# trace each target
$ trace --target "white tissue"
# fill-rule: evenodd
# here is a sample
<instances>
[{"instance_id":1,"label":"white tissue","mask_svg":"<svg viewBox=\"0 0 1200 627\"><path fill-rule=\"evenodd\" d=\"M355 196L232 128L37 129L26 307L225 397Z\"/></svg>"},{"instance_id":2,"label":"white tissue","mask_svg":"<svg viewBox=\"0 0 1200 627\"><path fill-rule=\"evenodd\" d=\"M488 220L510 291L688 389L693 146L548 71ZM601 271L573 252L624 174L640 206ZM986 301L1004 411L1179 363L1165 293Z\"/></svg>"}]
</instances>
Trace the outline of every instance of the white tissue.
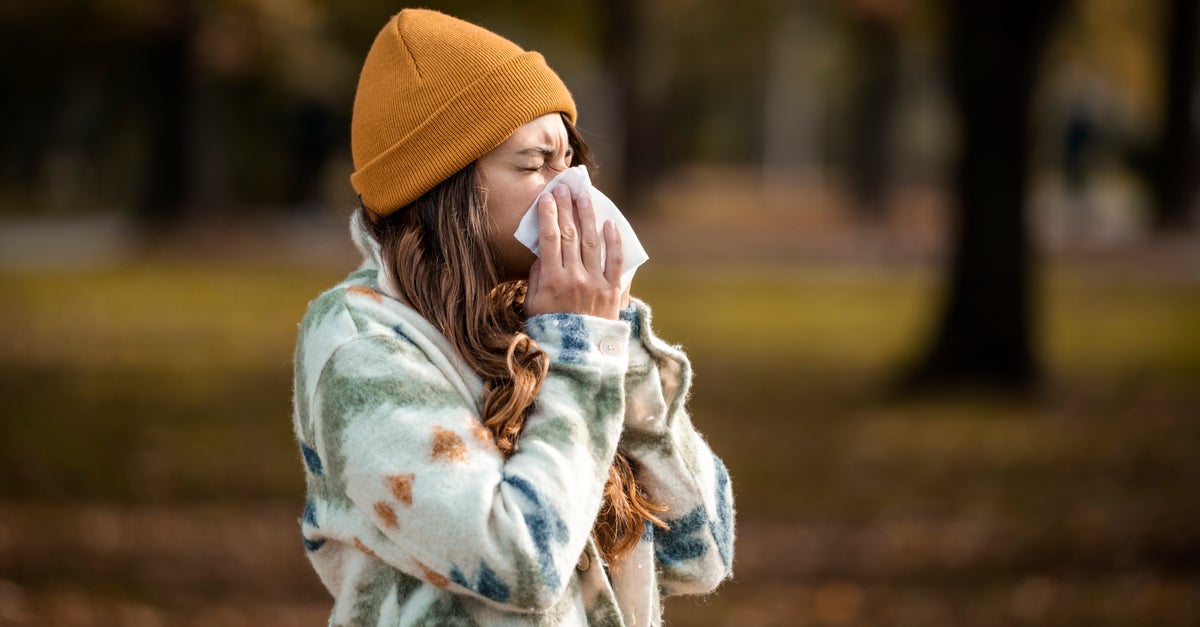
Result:
<instances>
[{"instance_id":1,"label":"white tissue","mask_svg":"<svg viewBox=\"0 0 1200 627\"><path fill-rule=\"evenodd\" d=\"M570 189L573 199L586 192L591 199L597 221L596 227L602 234L602 225L607 220L613 220L621 237L623 257L621 284L623 288L628 288L638 267L648 260L648 256L629 223L613 202L591 184L589 175L585 166L581 165L566 169L547 184L523 217L513 236L540 258L537 204L541 197L552 192L557 185L564 184Z\"/></svg>"}]
</instances>

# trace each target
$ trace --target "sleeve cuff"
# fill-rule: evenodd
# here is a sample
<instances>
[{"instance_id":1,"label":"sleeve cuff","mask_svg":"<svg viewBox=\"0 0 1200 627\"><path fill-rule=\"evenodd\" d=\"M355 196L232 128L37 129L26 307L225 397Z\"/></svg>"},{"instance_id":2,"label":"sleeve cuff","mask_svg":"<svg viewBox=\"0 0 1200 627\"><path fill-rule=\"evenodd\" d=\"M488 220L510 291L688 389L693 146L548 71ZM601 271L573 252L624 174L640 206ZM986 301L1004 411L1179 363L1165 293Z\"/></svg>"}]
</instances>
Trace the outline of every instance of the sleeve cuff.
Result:
<instances>
[{"instance_id":1,"label":"sleeve cuff","mask_svg":"<svg viewBox=\"0 0 1200 627\"><path fill-rule=\"evenodd\" d=\"M630 323L622 319L612 320L578 314L556 313L535 316L526 320L525 331L549 357L552 363L561 363L616 368L624 372L629 360L630 338Z\"/></svg>"}]
</instances>

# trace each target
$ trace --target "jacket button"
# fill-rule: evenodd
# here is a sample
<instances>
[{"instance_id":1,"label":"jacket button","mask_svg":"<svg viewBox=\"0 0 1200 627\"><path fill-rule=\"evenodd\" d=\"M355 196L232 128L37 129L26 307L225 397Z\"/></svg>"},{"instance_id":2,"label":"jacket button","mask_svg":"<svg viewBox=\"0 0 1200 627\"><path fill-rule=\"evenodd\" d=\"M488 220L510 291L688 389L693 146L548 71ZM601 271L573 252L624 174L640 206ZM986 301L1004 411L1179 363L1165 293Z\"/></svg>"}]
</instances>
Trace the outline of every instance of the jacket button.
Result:
<instances>
[{"instance_id":1,"label":"jacket button","mask_svg":"<svg viewBox=\"0 0 1200 627\"><path fill-rule=\"evenodd\" d=\"M580 555L580 557L576 567L579 572L586 572L590 567L590 558L586 550Z\"/></svg>"},{"instance_id":2,"label":"jacket button","mask_svg":"<svg viewBox=\"0 0 1200 627\"><path fill-rule=\"evenodd\" d=\"M603 354L612 356L620 354L621 350L621 344L616 339L610 338L604 338L599 342L598 347Z\"/></svg>"}]
</instances>

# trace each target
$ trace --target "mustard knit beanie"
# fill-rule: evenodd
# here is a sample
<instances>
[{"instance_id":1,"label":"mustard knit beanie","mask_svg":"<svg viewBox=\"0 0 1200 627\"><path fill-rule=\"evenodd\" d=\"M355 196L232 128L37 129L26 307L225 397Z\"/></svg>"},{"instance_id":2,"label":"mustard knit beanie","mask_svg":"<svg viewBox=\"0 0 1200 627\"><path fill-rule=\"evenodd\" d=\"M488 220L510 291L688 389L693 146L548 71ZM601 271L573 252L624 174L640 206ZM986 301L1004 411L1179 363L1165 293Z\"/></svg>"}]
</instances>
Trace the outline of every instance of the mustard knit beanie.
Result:
<instances>
[{"instance_id":1,"label":"mustard knit beanie","mask_svg":"<svg viewBox=\"0 0 1200 627\"><path fill-rule=\"evenodd\" d=\"M447 178L492 150L525 124L542 115L561 111L574 123L577 111L570 92L538 52L527 52L514 43L483 28L432 10L406 9L394 16L377 36L365 60L354 101L351 140L355 171L350 180L370 213L377 219L403 208Z\"/></svg>"}]
</instances>

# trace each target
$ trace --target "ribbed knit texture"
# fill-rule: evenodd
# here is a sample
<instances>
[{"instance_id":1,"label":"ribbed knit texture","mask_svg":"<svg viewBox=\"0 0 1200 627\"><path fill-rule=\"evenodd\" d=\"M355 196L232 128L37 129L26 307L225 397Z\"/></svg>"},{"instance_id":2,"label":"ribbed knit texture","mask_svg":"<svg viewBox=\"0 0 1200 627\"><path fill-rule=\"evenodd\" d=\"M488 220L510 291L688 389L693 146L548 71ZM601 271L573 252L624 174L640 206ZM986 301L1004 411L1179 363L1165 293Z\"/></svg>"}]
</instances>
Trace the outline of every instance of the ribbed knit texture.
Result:
<instances>
[{"instance_id":1,"label":"ribbed knit texture","mask_svg":"<svg viewBox=\"0 0 1200 627\"><path fill-rule=\"evenodd\" d=\"M354 103L351 138L355 170L350 180L370 212L378 218L404 207L459 170L494 149L521 126L542 115L562 111L574 123L577 109L568 89L537 52L526 52L513 42L478 26L432 10L406 9L394 16L377 36L364 63Z\"/></svg>"}]
</instances>

